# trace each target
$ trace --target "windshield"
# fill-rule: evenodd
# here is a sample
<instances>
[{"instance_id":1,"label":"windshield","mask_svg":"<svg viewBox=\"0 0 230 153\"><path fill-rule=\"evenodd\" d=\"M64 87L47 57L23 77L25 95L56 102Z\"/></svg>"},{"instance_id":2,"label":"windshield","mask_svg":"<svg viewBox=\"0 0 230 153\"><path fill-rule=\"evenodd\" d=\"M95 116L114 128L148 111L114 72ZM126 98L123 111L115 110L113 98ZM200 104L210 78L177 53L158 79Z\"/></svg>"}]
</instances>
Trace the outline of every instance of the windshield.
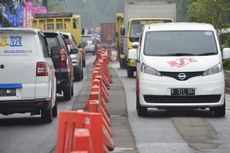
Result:
<instances>
[{"instance_id":1,"label":"windshield","mask_svg":"<svg viewBox=\"0 0 230 153\"><path fill-rule=\"evenodd\" d=\"M135 20L131 21L130 34L130 40L131 42L138 41L139 41L139 39L143 26L147 24L151 24L162 23L171 22L173 21L168 19L162 20L158 20L154 19L156 20Z\"/></svg>"},{"instance_id":2,"label":"windshield","mask_svg":"<svg viewBox=\"0 0 230 153\"><path fill-rule=\"evenodd\" d=\"M187 56L185 55L191 56L210 55L217 54L217 48L214 33L210 31L159 31L155 32L146 32L144 52L145 55L156 56Z\"/></svg>"}]
</instances>

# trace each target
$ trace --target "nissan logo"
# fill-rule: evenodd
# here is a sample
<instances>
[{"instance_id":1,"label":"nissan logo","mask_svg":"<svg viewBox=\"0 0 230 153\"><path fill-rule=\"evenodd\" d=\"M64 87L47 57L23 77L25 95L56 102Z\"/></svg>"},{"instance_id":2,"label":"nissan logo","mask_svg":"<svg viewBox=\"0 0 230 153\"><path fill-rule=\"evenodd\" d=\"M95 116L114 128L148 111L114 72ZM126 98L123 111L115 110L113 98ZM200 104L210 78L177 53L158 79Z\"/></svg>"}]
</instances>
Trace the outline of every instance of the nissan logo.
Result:
<instances>
[{"instance_id":1,"label":"nissan logo","mask_svg":"<svg viewBox=\"0 0 230 153\"><path fill-rule=\"evenodd\" d=\"M2 69L5 67L2 63L0 66L1 70Z\"/></svg>"},{"instance_id":2,"label":"nissan logo","mask_svg":"<svg viewBox=\"0 0 230 153\"><path fill-rule=\"evenodd\" d=\"M186 74L184 73L179 73L178 77L180 80L184 80L186 78Z\"/></svg>"}]
</instances>

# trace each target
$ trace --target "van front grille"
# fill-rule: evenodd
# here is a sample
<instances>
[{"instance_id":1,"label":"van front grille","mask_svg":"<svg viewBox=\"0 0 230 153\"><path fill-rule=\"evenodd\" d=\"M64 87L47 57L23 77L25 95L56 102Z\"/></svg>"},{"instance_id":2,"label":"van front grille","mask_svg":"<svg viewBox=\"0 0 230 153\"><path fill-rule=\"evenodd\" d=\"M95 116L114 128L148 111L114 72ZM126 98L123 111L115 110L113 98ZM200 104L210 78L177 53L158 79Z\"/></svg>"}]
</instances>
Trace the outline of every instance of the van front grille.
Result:
<instances>
[{"instance_id":1,"label":"van front grille","mask_svg":"<svg viewBox=\"0 0 230 153\"><path fill-rule=\"evenodd\" d=\"M144 100L148 103L215 103L220 101L221 95L203 95L187 96L164 96L148 95L144 95Z\"/></svg>"}]
</instances>

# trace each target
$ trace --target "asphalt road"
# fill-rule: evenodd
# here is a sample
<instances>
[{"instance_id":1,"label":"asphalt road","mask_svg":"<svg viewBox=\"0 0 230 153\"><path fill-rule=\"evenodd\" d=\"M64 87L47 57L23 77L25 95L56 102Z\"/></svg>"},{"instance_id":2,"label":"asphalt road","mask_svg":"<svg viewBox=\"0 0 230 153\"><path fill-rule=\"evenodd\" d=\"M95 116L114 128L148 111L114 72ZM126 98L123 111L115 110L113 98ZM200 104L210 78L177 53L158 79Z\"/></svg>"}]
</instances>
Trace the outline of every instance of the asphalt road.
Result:
<instances>
[{"instance_id":1,"label":"asphalt road","mask_svg":"<svg viewBox=\"0 0 230 153\"><path fill-rule=\"evenodd\" d=\"M54 118L53 122L49 124L45 124L40 121L40 116L32 116L28 113L29 114L15 114L7 116L0 115L0 153L54 153L56 145L57 139L58 121L58 117ZM58 112L65 110L71 110L78 94L84 83L87 77L88 77L85 68L84 71L84 79L80 82L74 82L74 97L69 101L64 101L62 97L58 96ZM86 64L93 63L96 56L87 56Z\"/></svg>"},{"instance_id":2,"label":"asphalt road","mask_svg":"<svg viewBox=\"0 0 230 153\"><path fill-rule=\"evenodd\" d=\"M230 147L230 95L226 93L227 105L227 109L226 116L222 118L215 117L210 111L206 110L172 110L170 111L153 109L149 110L149 115L146 117L138 117L136 112L135 85L135 78L127 78L126 70L119 69L118 63L114 63L110 66L115 69L119 77L122 82L125 89L127 108L128 114L128 118L135 141L139 153L229 153Z\"/></svg>"}]
</instances>

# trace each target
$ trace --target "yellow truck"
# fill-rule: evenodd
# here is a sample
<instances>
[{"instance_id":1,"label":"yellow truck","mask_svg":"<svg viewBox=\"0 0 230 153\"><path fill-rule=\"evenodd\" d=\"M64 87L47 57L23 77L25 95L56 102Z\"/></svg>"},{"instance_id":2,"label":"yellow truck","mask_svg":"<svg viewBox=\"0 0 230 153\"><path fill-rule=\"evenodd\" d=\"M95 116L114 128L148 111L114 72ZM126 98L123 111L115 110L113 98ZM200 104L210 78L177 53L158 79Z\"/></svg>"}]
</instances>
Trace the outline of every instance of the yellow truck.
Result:
<instances>
[{"instance_id":1,"label":"yellow truck","mask_svg":"<svg viewBox=\"0 0 230 153\"><path fill-rule=\"evenodd\" d=\"M123 51L123 39L121 33L121 28L124 27L124 13L117 13L116 16L116 38L117 48L119 60L120 66L120 68L125 68L125 55Z\"/></svg>"},{"instance_id":2,"label":"yellow truck","mask_svg":"<svg viewBox=\"0 0 230 153\"><path fill-rule=\"evenodd\" d=\"M81 20L80 15L74 15L73 13L69 12L63 12L61 13L55 13L39 14L35 14L35 15L32 19L32 26L33 28L37 28L46 31L65 32L70 32L75 38L78 45L82 43L81 36L83 32L84 34L84 29L81 28ZM85 67L85 52L83 46L80 50L82 54L83 67L84 65Z\"/></svg>"},{"instance_id":3,"label":"yellow truck","mask_svg":"<svg viewBox=\"0 0 230 153\"><path fill-rule=\"evenodd\" d=\"M122 33L124 39L123 42L123 50L125 54L126 68L128 77L134 77L134 73L136 70L136 65L137 61L135 60L129 59L129 50L134 48L132 44L135 42L139 42L140 35L142 30L143 26L147 24L164 23L176 21L176 4L172 3L160 2L131 2L129 3L125 3L124 18L124 28L121 29L121 35Z\"/></svg>"}]
</instances>

